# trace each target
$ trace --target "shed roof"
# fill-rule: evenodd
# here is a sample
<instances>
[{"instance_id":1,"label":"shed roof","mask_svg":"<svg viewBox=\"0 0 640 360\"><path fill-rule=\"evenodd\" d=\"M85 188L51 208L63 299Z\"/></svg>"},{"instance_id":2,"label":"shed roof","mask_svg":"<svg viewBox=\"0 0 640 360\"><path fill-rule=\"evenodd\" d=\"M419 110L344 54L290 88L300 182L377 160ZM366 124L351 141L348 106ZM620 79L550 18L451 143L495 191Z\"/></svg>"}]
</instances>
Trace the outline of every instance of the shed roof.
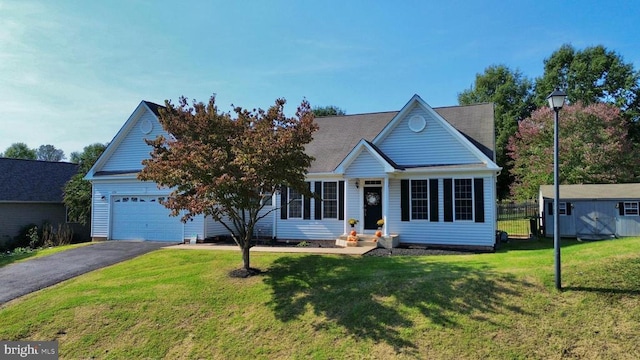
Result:
<instances>
[{"instance_id":1,"label":"shed roof","mask_svg":"<svg viewBox=\"0 0 640 360\"><path fill-rule=\"evenodd\" d=\"M640 199L640 183L628 183L626 184L587 184L565 185L560 185L560 198L568 200L600 200L609 199L613 200ZM543 198L554 198L554 189L553 185L543 185L539 188Z\"/></svg>"},{"instance_id":2,"label":"shed roof","mask_svg":"<svg viewBox=\"0 0 640 360\"><path fill-rule=\"evenodd\" d=\"M315 158L309 169L309 173L328 172L333 171L362 138L370 143L398 113L397 111L384 112L325 117L319 117L315 119L319 129L313 135L314 140L305 147L307 153ZM494 119L493 104L488 103L474 105L433 108L436 112L452 125L466 137L488 157L494 159L495 138L494 133Z\"/></svg>"},{"instance_id":3,"label":"shed roof","mask_svg":"<svg viewBox=\"0 0 640 360\"><path fill-rule=\"evenodd\" d=\"M0 158L0 201L5 202L52 202L61 203L63 198L63 190L64 186L78 171L78 165L73 163L15 159L9 158Z\"/></svg>"}]
</instances>

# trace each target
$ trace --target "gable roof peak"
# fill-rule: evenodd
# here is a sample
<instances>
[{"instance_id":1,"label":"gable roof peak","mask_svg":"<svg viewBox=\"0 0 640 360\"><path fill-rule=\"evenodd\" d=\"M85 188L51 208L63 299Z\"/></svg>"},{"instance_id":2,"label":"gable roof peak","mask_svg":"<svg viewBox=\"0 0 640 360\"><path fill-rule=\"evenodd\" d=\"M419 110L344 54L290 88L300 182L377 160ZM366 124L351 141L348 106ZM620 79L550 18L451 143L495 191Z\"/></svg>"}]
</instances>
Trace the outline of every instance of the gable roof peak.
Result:
<instances>
[{"instance_id":1,"label":"gable roof peak","mask_svg":"<svg viewBox=\"0 0 640 360\"><path fill-rule=\"evenodd\" d=\"M160 108L165 109L165 106L157 104L156 103L144 100L142 100L142 104L143 102L156 116L160 116L159 111Z\"/></svg>"}]
</instances>

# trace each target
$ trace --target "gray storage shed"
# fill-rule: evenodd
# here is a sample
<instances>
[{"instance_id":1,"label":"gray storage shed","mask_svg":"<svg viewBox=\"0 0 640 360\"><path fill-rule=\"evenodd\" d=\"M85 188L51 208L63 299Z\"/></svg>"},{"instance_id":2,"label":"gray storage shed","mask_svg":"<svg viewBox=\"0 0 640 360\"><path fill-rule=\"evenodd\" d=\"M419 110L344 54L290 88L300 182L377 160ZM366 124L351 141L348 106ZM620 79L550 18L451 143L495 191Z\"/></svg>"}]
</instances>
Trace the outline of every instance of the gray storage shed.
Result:
<instances>
[{"instance_id":1,"label":"gray storage shed","mask_svg":"<svg viewBox=\"0 0 640 360\"><path fill-rule=\"evenodd\" d=\"M562 237L576 237L580 239L591 240L627 236L640 236L640 183L630 184L594 184L560 185L559 219L560 223L559 230ZM553 210L554 190L553 185L542 185L539 192L539 210L542 221L542 234L549 237L553 236Z\"/></svg>"}]
</instances>

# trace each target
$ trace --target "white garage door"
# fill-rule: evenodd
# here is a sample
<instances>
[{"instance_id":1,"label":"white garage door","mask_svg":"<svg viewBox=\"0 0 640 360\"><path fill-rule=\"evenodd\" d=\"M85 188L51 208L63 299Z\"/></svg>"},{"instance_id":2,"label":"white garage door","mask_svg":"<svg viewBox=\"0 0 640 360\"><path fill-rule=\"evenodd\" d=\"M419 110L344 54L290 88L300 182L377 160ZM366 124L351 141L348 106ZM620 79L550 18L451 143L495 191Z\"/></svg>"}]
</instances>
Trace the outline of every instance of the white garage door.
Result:
<instances>
[{"instance_id":1,"label":"white garage door","mask_svg":"<svg viewBox=\"0 0 640 360\"><path fill-rule=\"evenodd\" d=\"M167 241L182 241L183 237L183 225L179 217L172 217L169 210L159 203L162 197L145 195L138 196L116 196L112 197L112 226L111 239L116 240L144 240Z\"/></svg>"}]
</instances>

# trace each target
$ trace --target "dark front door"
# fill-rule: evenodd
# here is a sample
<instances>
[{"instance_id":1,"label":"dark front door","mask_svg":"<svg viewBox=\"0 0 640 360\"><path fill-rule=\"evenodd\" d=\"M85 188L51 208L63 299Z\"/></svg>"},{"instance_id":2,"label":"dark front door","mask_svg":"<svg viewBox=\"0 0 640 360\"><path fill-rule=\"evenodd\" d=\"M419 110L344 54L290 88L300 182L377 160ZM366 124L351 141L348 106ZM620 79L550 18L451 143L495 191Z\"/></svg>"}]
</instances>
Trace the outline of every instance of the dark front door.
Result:
<instances>
[{"instance_id":1,"label":"dark front door","mask_svg":"<svg viewBox=\"0 0 640 360\"><path fill-rule=\"evenodd\" d=\"M373 230L377 229L377 221L382 218L382 189L379 187L364 187L364 230Z\"/></svg>"}]
</instances>

